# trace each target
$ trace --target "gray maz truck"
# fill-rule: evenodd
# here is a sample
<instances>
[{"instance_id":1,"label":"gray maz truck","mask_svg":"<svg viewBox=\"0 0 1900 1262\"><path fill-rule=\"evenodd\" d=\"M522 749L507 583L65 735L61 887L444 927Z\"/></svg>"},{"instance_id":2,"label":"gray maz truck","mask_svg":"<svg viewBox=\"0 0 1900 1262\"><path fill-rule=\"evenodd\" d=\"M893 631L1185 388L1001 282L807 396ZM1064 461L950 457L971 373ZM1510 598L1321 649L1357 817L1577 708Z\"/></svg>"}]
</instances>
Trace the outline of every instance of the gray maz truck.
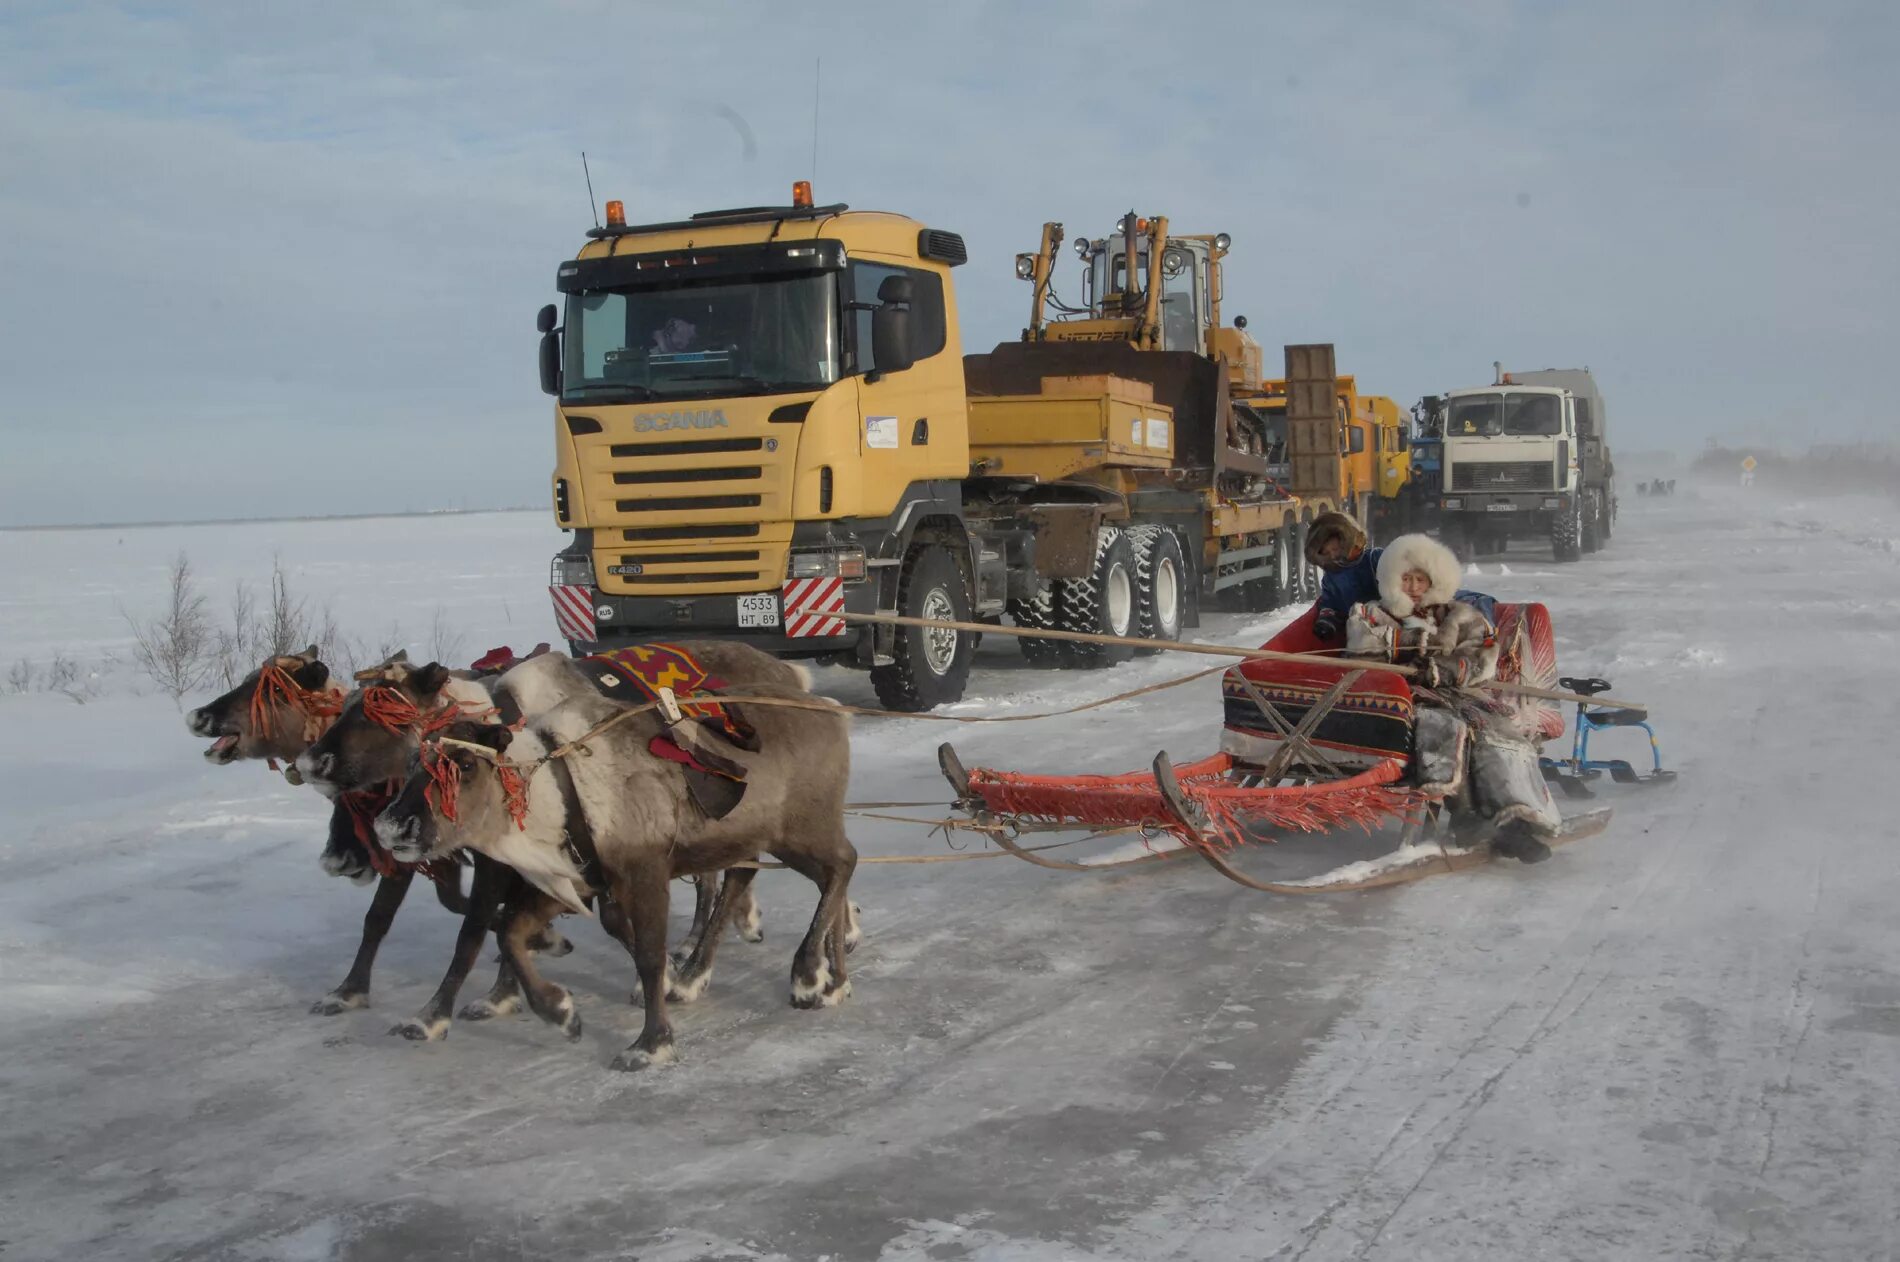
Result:
<instances>
[{"instance_id":1,"label":"gray maz truck","mask_svg":"<svg viewBox=\"0 0 1900 1262\"><path fill-rule=\"evenodd\" d=\"M1422 406L1443 433L1443 469L1437 509L1439 533L1468 556L1497 552L1513 539L1549 539L1556 561L1568 562L1601 548L1610 536L1617 508L1603 399L1587 367L1497 374L1493 385L1456 390L1425 400Z\"/></svg>"}]
</instances>

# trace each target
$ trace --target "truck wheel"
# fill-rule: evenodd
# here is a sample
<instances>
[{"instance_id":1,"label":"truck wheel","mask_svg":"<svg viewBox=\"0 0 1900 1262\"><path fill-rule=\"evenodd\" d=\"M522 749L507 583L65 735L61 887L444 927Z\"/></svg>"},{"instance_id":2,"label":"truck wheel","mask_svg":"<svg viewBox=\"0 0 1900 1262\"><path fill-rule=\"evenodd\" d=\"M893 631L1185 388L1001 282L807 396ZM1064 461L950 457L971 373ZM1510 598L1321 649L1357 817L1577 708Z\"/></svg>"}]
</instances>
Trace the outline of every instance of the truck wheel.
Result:
<instances>
[{"instance_id":1,"label":"truck wheel","mask_svg":"<svg viewBox=\"0 0 1900 1262\"><path fill-rule=\"evenodd\" d=\"M1089 578L1057 581L1056 608L1060 630L1123 637L1131 635L1136 624L1137 587L1133 551L1126 536L1116 528L1099 530L1094 568ZM1064 642L1068 663L1076 668L1096 669L1127 661L1133 654L1132 646L1095 643Z\"/></svg>"},{"instance_id":2,"label":"truck wheel","mask_svg":"<svg viewBox=\"0 0 1900 1262\"><path fill-rule=\"evenodd\" d=\"M1033 600L1011 602L1008 612L1018 627L1026 630L1043 629L1057 629L1054 585L1050 584ZM1052 669L1061 666L1065 658L1063 641L1018 636L1017 641L1025 661L1033 667Z\"/></svg>"},{"instance_id":3,"label":"truck wheel","mask_svg":"<svg viewBox=\"0 0 1900 1262\"><path fill-rule=\"evenodd\" d=\"M1293 548L1290 557L1294 578L1292 588L1288 593L1289 603L1317 599L1320 584L1314 568L1306 559L1306 546L1310 522L1302 521L1291 530Z\"/></svg>"},{"instance_id":4,"label":"truck wheel","mask_svg":"<svg viewBox=\"0 0 1900 1262\"><path fill-rule=\"evenodd\" d=\"M1582 553L1596 553L1601 547L1601 530L1602 514L1600 498L1593 493L1587 497L1588 503L1581 517L1580 545Z\"/></svg>"},{"instance_id":5,"label":"truck wheel","mask_svg":"<svg viewBox=\"0 0 1900 1262\"><path fill-rule=\"evenodd\" d=\"M1180 639L1185 601L1185 568L1179 543L1172 531L1163 526L1139 526L1126 532L1132 551L1134 563L1136 610L1134 633L1139 637L1172 640ZM1154 655L1160 649L1135 649L1138 655Z\"/></svg>"},{"instance_id":6,"label":"truck wheel","mask_svg":"<svg viewBox=\"0 0 1900 1262\"><path fill-rule=\"evenodd\" d=\"M1551 527L1551 543L1554 560L1561 563L1573 562L1581 558L1582 552L1583 518L1582 506L1580 497L1568 510L1553 519Z\"/></svg>"},{"instance_id":7,"label":"truck wheel","mask_svg":"<svg viewBox=\"0 0 1900 1262\"><path fill-rule=\"evenodd\" d=\"M1606 492L1601 511L1599 532L1601 541L1606 544L1611 539L1613 525L1616 509L1616 503L1613 494Z\"/></svg>"},{"instance_id":8,"label":"truck wheel","mask_svg":"<svg viewBox=\"0 0 1900 1262\"><path fill-rule=\"evenodd\" d=\"M969 632L901 626L896 629L893 664L874 667L870 675L879 700L889 710L909 712L924 711L962 699L970 670L974 638ZM951 554L939 545L923 545L910 550L900 582L897 612L903 616L949 621L970 621L972 609L967 582Z\"/></svg>"}]
</instances>

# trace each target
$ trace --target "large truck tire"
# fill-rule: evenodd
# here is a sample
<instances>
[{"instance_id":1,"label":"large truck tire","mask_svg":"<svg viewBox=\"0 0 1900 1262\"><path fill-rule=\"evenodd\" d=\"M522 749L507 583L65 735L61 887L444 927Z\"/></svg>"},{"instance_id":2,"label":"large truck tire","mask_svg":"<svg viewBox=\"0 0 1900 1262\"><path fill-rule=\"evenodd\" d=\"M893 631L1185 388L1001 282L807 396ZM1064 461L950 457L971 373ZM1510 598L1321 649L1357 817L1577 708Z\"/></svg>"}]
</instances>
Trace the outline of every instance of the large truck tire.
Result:
<instances>
[{"instance_id":1,"label":"large truck tire","mask_svg":"<svg viewBox=\"0 0 1900 1262\"><path fill-rule=\"evenodd\" d=\"M889 710L911 712L925 711L963 699L974 650L974 636L970 632L899 626L894 637L893 663L871 669L871 679L880 702ZM945 621L970 621L973 604L963 572L947 549L933 543L913 547L906 557L899 583L897 612L904 616Z\"/></svg>"},{"instance_id":2,"label":"large truck tire","mask_svg":"<svg viewBox=\"0 0 1900 1262\"><path fill-rule=\"evenodd\" d=\"M1050 584L1033 600L1012 601L1007 610L1017 627L1027 630L1057 630L1054 584ZM1026 662L1034 668L1053 669L1065 664L1065 646L1062 641L1029 637L1018 637L1016 641Z\"/></svg>"},{"instance_id":3,"label":"large truck tire","mask_svg":"<svg viewBox=\"0 0 1900 1262\"><path fill-rule=\"evenodd\" d=\"M1134 634L1142 638L1176 640L1180 638L1184 617L1187 590L1186 569L1179 543L1172 531L1163 526L1145 525L1126 531L1134 561L1136 612ZM1138 655L1153 655L1161 650L1151 648L1136 649Z\"/></svg>"},{"instance_id":4,"label":"large truck tire","mask_svg":"<svg viewBox=\"0 0 1900 1262\"><path fill-rule=\"evenodd\" d=\"M1096 558L1089 578L1057 580L1055 605L1059 630L1119 637L1132 636L1136 622L1137 588L1133 550L1127 537L1118 528L1104 527L1098 532ZM1069 666L1081 669L1098 669L1127 661L1133 654L1133 645L1063 641Z\"/></svg>"},{"instance_id":5,"label":"large truck tire","mask_svg":"<svg viewBox=\"0 0 1900 1262\"><path fill-rule=\"evenodd\" d=\"M1586 506L1581 518L1580 537L1580 545L1582 553L1589 554L1597 552L1602 546L1601 526L1603 517L1601 496L1594 492L1586 494Z\"/></svg>"},{"instance_id":6,"label":"large truck tire","mask_svg":"<svg viewBox=\"0 0 1900 1262\"><path fill-rule=\"evenodd\" d=\"M1554 560L1560 563L1579 561L1582 553L1583 519L1582 497L1577 497L1570 509L1553 518L1551 526L1551 543Z\"/></svg>"},{"instance_id":7,"label":"large truck tire","mask_svg":"<svg viewBox=\"0 0 1900 1262\"><path fill-rule=\"evenodd\" d=\"M1606 545L1611 538L1613 531L1613 524L1616 513L1616 500L1613 492L1606 488L1601 508L1600 529L1600 538Z\"/></svg>"},{"instance_id":8,"label":"large truck tire","mask_svg":"<svg viewBox=\"0 0 1900 1262\"><path fill-rule=\"evenodd\" d=\"M1306 544L1311 522L1303 520L1293 529L1293 549L1291 559L1294 575L1293 590L1289 593L1291 602L1303 602L1317 599L1320 582L1316 568L1306 559Z\"/></svg>"}]
</instances>

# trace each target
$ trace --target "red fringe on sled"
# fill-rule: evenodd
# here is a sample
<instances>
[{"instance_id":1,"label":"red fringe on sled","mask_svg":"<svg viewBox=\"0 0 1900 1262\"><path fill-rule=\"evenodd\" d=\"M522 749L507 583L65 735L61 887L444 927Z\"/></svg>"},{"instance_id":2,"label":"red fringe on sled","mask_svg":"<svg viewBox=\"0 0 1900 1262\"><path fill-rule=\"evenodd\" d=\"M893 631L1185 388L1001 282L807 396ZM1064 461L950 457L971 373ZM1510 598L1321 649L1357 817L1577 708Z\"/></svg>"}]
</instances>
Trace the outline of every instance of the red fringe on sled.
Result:
<instances>
[{"instance_id":1,"label":"red fringe on sled","mask_svg":"<svg viewBox=\"0 0 1900 1262\"><path fill-rule=\"evenodd\" d=\"M1390 759L1350 778L1322 784L1248 789L1227 781L1234 764L1228 755L1218 754L1175 770L1184 795L1203 809L1209 822L1203 838L1172 817L1149 771L1110 776L1045 776L976 769L970 773L971 788L992 814L1030 822L1095 827L1138 826L1171 833L1187 844L1198 844L1204 839L1223 849L1274 839L1260 834L1260 828L1321 832L1352 825L1370 831L1388 820L1409 818L1425 804L1422 793L1394 784L1405 773L1402 764Z\"/></svg>"}]
</instances>

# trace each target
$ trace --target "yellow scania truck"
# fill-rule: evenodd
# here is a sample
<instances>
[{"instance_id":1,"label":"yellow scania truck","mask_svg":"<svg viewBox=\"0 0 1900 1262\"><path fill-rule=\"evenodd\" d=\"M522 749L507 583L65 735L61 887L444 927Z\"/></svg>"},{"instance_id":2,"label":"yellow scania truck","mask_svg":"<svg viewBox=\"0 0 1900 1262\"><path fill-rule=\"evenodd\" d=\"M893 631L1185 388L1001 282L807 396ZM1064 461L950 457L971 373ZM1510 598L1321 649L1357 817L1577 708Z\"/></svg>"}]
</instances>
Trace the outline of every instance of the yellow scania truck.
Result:
<instances>
[{"instance_id":1,"label":"yellow scania truck","mask_svg":"<svg viewBox=\"0 0 1900 1262\"><path fill-rule=\"evenodd\" d=\"M1313 592L1317 578L1299 560L1305 521L1338 503L1337 480L1307 488L1293 474L1316 445L1335 463L1351 454L1351 419L1338 415L1331 346L1287 347L1287 421L1276 449L1270 419L1241 401L1261 394L1261 353L1240 319L1220 324L1222 236L1170 237L1164 219L1127 216L1109 237L1078 242L1085 292L1073 307L1051 293L1062 225L1045 225L1040 251L1017 258L1018 274L1035 285L1034 317L1022 340L964 357L952 270L967 259L961 237L902 216L815 204L801 183L791 205L710 212L675 222L628 226L620 202L555 278L566 305L540 311L542 389L556 397L555 515L574 538L552 562L551 588L560 629L577 652L664 638L731 637L783 656L815 656L868 669L886 706L922 710L961 698L976 637L960 631L851 623L829 615L848 610L1100 632L1115 638L1176 635L1211 598L1262 608ZM1022 648L1038 664L1091 668L1127 658L1133 648L1030 639Z\"/></svg>"}]
</instances>

